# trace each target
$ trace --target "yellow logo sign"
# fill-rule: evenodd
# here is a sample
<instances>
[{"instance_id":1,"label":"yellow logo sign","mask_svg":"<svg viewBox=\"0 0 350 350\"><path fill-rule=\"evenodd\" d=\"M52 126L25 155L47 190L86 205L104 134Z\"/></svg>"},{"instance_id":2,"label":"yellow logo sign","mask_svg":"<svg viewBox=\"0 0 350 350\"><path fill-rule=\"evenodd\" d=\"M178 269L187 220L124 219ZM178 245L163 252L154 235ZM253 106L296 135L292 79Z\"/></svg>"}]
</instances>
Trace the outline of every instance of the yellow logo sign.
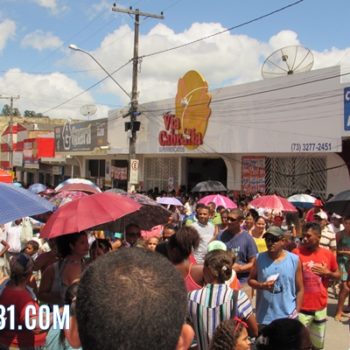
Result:
<instances>
[{"instance_id":1,"label":"yellow logo sign","mask_svg":"<svg viewBox=\"0 0 350 350\"><path fill-rule=\"evenodd\" d=\"M210 105L211 99L211 95L208 91L208 84L199 72L193 70L186 73L183 77L179 79L175 105L175 115L167 113L163 115L164 125L166 130L162 130L159 135L159 144L162 146L182 146L192 150L197 148L203 144L203 140L206 132L211 112Z\"/></svg>"}]
</instances>

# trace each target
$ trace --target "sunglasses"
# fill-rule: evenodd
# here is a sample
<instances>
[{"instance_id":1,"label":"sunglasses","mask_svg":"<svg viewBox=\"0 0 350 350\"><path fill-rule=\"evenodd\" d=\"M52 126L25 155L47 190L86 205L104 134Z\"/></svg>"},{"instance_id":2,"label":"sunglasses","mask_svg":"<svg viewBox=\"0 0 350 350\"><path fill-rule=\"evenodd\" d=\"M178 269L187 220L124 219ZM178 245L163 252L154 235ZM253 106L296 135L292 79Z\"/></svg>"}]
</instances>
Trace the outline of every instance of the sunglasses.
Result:
<instances>
[{"instance_id":1,"label":"sunglasses","mask_svg":"<svg viewBox=\"0 0 350 350\"><path fill-rule=\"evenodd\" d=\"M227 217L227 221L230 222L236 222L240 220L241 219L237 218Z\"/></svg>"},{"instance_id":2,"label":"sunglasses","mask_svg":"<svg viewBox=\"0 0 350 350\"><path fill-rule=\"evenodd\" d=\"M273 236L269 236L264 238L265 240L265 242L272 243L276 243L280 241L280 238Z\"/></svg>"}]
</instances>

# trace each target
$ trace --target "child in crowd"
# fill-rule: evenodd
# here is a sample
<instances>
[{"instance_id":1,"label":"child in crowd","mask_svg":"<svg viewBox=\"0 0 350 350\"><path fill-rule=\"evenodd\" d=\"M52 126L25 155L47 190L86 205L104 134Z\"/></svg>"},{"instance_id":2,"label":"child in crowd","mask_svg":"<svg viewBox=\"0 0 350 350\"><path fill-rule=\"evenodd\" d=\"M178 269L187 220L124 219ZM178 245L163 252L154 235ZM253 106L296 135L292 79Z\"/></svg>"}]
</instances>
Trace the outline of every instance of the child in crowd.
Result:
<instances>
[{"instance_id":1,"label":"child in crowd","mask_svg":"<svg viewBox=\"0 0 350 350\"><path fill-rule=\"evenodd\" d=\"M110 242L106 239L101 239L97 238L92 244L89 251L91 260L92 261L96 260L98 257L107 253L110 251L112 251L112 246Z\"/></svg>"},{"instance_id":2,"label":"child in crowd","mask_svg":"<svg viewBox=\"0 0 350 350\"><path fill-rule=\"evenodd\" d=\"M246 323L235 317L235 318L221 322L219 326L216 329L211 343L210 350L250 350L251 342L249 338L247 329L248 327Z\"/></svg>"},{"instance_id":3,"label":"child in crowd","mask_svg":"<svg viewBox=\"0 0 350 350\"><path fill-rule=\"evenodd\" d=\"M149 238L146 242L146 249L150 250L151 251L155 251L156 249L157 244L158 246L159 241L160 240L156 237L153 237Z\"/></svg>"},{"instance_id":4,"label":"child in crowd","mask_svg":"<svg viewBox=\"0 0 350 350\"><path fill-rule=\"evenodd\" d=\"M24 250L23 248L22 252L28 254L33 260L33 261L37 258L39 249L39 243L35 240L29 240L26 244Z\"/></svg>"}]
</instances>

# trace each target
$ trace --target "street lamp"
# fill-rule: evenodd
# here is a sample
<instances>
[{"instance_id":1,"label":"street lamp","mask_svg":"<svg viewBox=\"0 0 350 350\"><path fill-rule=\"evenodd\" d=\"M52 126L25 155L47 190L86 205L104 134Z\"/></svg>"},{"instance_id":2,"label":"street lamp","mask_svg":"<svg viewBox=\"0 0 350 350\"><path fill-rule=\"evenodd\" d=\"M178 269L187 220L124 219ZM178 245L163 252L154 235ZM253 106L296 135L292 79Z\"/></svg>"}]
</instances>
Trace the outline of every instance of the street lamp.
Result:
<instances>
[{"instance_id":1,"label":"street lamp","mask_svg":"<svg viewBox=\"0 0 350 350\"><path fill-rule=\"evenodd\" d=\"M78 51L84 53L94 60L97 65L107 74L109 78L111 78L118 87L131 99L131 95L120 85L117 81L103 66L91 53L80 48L74 44L70 44L68 47L73 50L76 51Z\"/></svg>"},{"instance_id":2,"label":"street lamp","mask_svg":"<svg viewBox=\"0 0 350 350\"><path fill-rule=\"evenodd\" d=\"M137 86L135 82L135 77L134 79L135 74L133 74L133 91L132 95L127 92L116 80L104 67L92 54L84 50L73 44L69 44L69 48L75 51L79 51L87 55L94 60L97 65L106 73L108 77L112 79L117 86L128 96L131 102L131 106L128 114L122 117L130 116L130 122L126 122L125 125L126 131L131 131L131 135L129 137L129 172L131 168L131 160L135 158L136 131L138 131L140 126L140 122L135 121L137 115L139 114L137 111L137 95L135 86Z\"/></svg>"}]
</instances>

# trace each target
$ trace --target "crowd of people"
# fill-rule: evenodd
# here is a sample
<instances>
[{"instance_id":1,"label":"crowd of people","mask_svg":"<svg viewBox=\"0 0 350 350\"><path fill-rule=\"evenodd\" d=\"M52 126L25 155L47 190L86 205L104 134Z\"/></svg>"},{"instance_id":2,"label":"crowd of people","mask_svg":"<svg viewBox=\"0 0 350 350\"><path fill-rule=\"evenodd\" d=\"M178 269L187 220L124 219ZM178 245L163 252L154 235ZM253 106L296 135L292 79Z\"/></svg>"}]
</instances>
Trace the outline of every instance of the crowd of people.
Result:
<instances>
[{"instance_id":1,"label":"crowd of people","mask_svg":"<svg viewBox=\"0 0 350 350\"><path fill-rule=\"evenodd\" d=\"M328 288L337 290L338 302L335 320L341 320L347 315L345 305L349 296L350 240L350 217L343 217L324 211L322 202L317 199L312 209L293 214L252 208L243 200L236 209L227 209L212 202L207 204L194 203L187 197L182 208L172 207L168 222L150 235L133 222L126 226L124 232L87 231L64 235L46 241L40 240L39 225L29 234L31 225L38 225L27 218L3 225L0 232L0 303L4 308L0 316L0 349L45 349L49 350L66 349L197 349L201 350L298 349L323 349L325 340L328 296ZM48 328L26 329L25 309L29 304L38 310L41 305L47 305L53 310L55 306L70 306L70 327L66 329ZM21 325L21 329L11 327L10 322L14 316L15 325ZM14 305L14 315L9 314Z\"/></svg>"}]
</instances>

